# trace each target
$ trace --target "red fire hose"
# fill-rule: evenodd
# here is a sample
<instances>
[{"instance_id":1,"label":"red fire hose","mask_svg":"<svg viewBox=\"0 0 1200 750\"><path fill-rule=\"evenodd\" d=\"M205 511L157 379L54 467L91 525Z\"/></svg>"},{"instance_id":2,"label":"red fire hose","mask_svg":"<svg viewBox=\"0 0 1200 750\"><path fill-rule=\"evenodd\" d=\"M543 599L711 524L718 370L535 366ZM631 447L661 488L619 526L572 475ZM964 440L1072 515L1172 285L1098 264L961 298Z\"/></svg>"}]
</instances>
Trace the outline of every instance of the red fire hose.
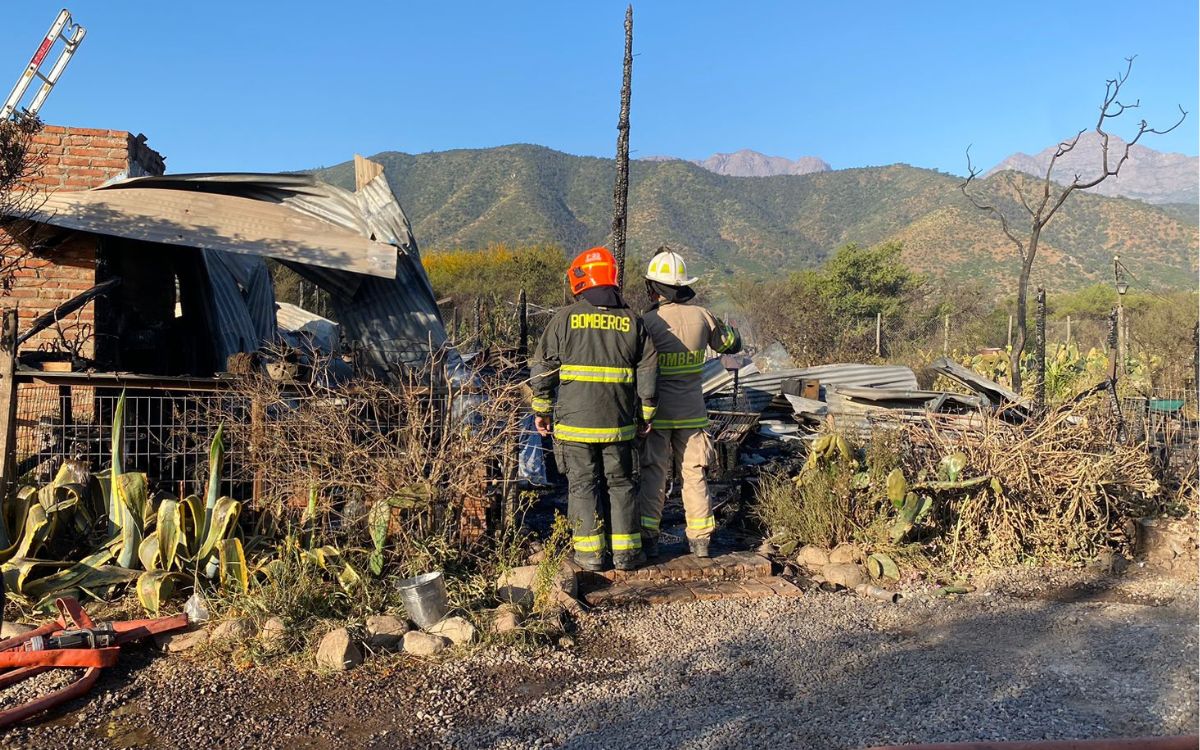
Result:
<instances>
[{"instance_id":1,"label":"red fire hose","mask_svg":"<svg viewBox=\"0 0 1200 750\"><path fill-rule=\"evenodd\" d=\"M1090 740L1028 741L975 742L918 744L873 747L867 750L1196 750L1200 745L1200 739L1196 736L1094 739Z\"/></svg>"},{"instance_id":2,"label":"red fire hose","mask_svg":"<svg viewBox=\"0 0 1200 750\"><path fill-rule=\"evenodd\" d=\"M0 728L9 726L86 693L97 680L102 669L116 664L121 645L153 635L185 628L188 623L187 614L155 619L95 623L74 598L61 598L54 602L59 612L59 618L28 633L0 642L0 690L51 669L86 669L81 677L65 687L16 707L0 712Z\"/></svg>"}]
</instances>

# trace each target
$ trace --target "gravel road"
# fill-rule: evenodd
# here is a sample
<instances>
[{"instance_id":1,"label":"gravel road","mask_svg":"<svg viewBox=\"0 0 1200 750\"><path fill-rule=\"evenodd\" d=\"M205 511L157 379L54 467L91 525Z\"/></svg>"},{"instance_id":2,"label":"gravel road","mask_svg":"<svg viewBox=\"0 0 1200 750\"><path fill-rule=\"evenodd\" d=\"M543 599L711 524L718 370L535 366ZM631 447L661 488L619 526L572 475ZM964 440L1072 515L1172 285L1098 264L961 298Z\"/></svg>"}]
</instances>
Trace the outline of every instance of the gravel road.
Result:
<instances>
[{"instance_id":1,"label":"gravel road","mask_svg":"<svg viewBox=\"0 0 1200 750\"><path fill-rule=\"evenodd\" d=\"M623 609L584 617L573 649L526 654L492 649L439 664L422 664L400 657L376 660L342 675L281 674L133 653L86 700L33 725L10 730L2 745L15 748L408 747L497 748L720 748L751 747L850 748L885 743L987 739L1040 739L1194 733L1198 722L1196 585L1140 574L1111 580L1083 572L1035 572L997 575L960 600L904 600L898 605L876 604L850 595L813 592L797 599L731 600Z\"/></svg>"}]
</instances>

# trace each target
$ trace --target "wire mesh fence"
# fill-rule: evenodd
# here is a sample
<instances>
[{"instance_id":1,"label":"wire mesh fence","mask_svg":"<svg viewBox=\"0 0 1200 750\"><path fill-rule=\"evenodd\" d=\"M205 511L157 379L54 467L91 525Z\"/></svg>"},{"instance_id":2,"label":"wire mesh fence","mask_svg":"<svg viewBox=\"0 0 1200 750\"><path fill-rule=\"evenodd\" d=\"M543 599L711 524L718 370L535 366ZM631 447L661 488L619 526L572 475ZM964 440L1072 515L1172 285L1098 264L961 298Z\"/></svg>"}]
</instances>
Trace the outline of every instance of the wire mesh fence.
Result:
<instances>
[{"instance_id":1,"label":"wire mesh fence","mask_svg":"<svg viewBox=\"0 0 1200 750\"><path fill-rule=\"evenodd\" d=\"M248 416L248 405L229 394L216 391L200 391L165 389L143 390L126 389L122 435L124 470L146 473L155 486L183 496L202 492L207 481L208 448L219 425L211 415L240 413ZM17 416L17 473L42 483L51 479L65 459L83 461L94 472L111 465L114 415L122 392L120 388L30 383L19 386ZM249 479L238 471L244 465L246 446L226 439L226 466L222 473L222 493L242 497Z\"/></svg>"}]
</instances>

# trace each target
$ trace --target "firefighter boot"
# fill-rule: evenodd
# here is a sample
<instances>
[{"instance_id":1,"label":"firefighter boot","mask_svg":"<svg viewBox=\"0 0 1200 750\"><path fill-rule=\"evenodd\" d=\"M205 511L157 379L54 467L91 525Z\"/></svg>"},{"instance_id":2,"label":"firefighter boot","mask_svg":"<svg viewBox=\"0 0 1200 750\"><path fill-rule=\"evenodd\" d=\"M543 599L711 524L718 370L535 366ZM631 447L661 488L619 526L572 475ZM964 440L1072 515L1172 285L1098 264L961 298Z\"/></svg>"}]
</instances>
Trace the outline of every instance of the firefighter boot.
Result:
<instances>
[{"instance_id":1,"label":"firefighter boot","mask_svg":"<svg viewBox=\"0 0 1200 750\"><path fill-rule=\"evenodd\" d=\"M689 539L689 548L692 554L698 558L710 558L710 539L707 537Z\"/></svg>"}]
</instances>

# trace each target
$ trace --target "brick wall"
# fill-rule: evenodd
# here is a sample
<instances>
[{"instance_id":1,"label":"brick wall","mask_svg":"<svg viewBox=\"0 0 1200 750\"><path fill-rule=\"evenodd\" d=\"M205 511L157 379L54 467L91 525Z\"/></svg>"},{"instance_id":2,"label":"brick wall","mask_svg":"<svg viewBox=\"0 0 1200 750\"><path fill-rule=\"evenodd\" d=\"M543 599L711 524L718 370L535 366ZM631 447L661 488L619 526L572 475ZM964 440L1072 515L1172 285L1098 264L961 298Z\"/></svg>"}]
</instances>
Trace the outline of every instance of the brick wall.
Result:
<instances>
[{"instance_id":1,"label":"brick wall","mask_svg":"<svg viewBox=\"0 0 1200 750\"><path fill-rule=\"evenodd\" d=\"M165 168L163 157L148 146L144 135L135 136L125 131L48 126L35 139L41 164L40 175L32 181L39 189L50 191L75 191L97 187L116 177L127 176L161 175ZM73 234L68 240L44 257L29 257L16 273L13 288L7 292L0 292L0 306L16 303L20 310L20 327L23 331L32 320L95 284L97 239L89 235ZM86 333L94 324L94 305L89 304L63 326L68 337ZM57 332L45 331L23 345L24 351L50 347L58 340ZM90 344L83 349L88 357L95 353ZM7 245L0 238L0 246Z\"/></svg>"}]
</instances>

